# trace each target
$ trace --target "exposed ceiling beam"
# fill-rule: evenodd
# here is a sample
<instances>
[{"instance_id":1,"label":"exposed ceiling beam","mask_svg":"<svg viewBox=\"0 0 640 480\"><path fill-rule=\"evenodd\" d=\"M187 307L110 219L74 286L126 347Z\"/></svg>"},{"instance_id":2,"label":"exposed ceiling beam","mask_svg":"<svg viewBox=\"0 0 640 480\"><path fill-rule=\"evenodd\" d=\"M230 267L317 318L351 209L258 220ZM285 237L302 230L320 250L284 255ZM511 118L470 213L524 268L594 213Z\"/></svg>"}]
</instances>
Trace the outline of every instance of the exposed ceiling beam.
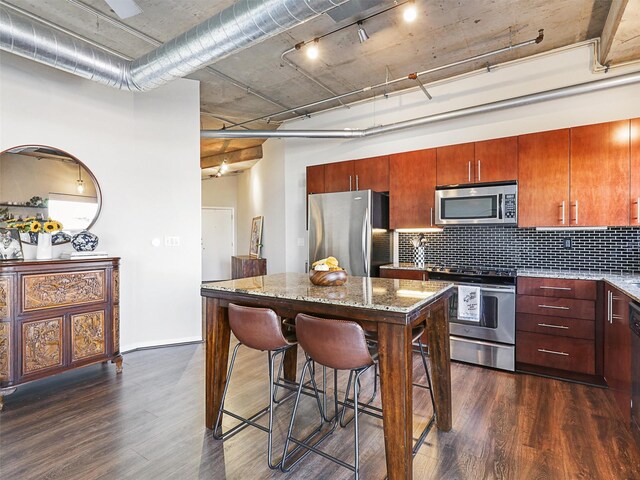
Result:
<instances>
[{"instance_id":1,"label":"exposed ceiling beam","mask_svg":"<svg viewBox=\"0 0 640 480\"><path fill-rule=\"evenodd\" d=\"M230 164L247 161L261 159L263 155L263 150L261 145L257 146L239 150L213 155L201 158L200 164L201 168L209 168L219 166L226 160L226 164Z\"/></svg>"},{"instance_id":2,"label":"exposed ceiling beam","mask_svg":"<svg viewBox=\"0 0 640 480\"><path fill-rule=\"evenodd\" d=\"M614 0L611 4L601 36L600 51L600 64L605 65L610 61L609 54L610 54L612 45L618 31L619 26L628 3L628 0Z\"/></svg>"}]
</instances>

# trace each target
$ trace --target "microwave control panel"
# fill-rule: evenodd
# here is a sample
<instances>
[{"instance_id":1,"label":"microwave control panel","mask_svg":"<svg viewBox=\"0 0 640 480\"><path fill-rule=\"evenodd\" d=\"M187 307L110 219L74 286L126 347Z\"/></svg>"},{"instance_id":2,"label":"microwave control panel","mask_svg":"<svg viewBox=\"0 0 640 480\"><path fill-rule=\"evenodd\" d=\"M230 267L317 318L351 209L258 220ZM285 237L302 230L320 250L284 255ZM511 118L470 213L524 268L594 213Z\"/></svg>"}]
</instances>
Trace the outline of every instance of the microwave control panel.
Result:
<instances>
[{"instance_id":1,"label":"microwave control panel","mask_svg":"<svg viewBox=\"0 0 640 480\"><path fill-rule=\"evenodd\" d=\"M516 199L516 193L512 194L505 194L504 204L505 218L510 219L515 219L517 210Z\"/></svg>"}]
</instances>

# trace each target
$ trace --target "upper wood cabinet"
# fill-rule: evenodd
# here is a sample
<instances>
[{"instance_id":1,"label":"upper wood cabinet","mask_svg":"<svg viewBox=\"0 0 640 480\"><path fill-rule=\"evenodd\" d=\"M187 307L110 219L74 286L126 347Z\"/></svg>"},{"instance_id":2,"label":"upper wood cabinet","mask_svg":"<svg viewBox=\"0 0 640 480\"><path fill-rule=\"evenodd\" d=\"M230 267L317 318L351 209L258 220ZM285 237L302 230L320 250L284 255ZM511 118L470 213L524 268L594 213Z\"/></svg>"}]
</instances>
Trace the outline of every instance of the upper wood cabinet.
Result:
<instances>
[{"instance_id":1,"label":"upper wood cabinet","mask_svg":"<svg viewBox=\"0 0 640 480\"><path fill-rule=\"evenodd\" d=\"M354 161L347 161L345 162L341 162L326 164L325 167L325 193L337 192L355 190L355 182Z\"/></svg>"},{"instance_id":2,"label":"upper wood cabinet","mask_svg":"<svg viewBox=\"0 0 640 480\"><path fill-rule=\"evenodd\" d=\"M369 189L380 192L385 192L389 190L389 155L381 156L349 161L326 164L324 172L325 174L325 192L336 192L362 190Z\"/></svg>"},{"instance_id":3,"label":"upper wood cabinet","mask_svg":"<svg viewBox=\"0 0 640 480\"><path fill-rule=\"evenodd\" d=\"M475 177L475 169L474 165L475 159L475 143L467 143L465 144L453 145L436 148L437 164L437 185L463 184L472 183Z\"/></svg>"},{"instance_id":4,"label":"upper wood cabinet","mask_svg":"<svg viewBox=\"0 0 640 480\"><path fill-rule=\"evenodd\" d=\"M629 120L571 128L570 141L570 206L569 210L570 226L608 226L629 225L629 182L630 178L629 151Z\"/></svg>"},{"instance_id":5,"label":"upper wood cabinet","mask_svg":"<svg viewBox=\"0 0 640 480\"><path fill-rule=\"evenodd\" d=\"M436 149L427 149L390 155L389 189L390 203L389 221L391 229L428 227L433 225L436 175Z\"/></svg>"},{"instance_id":6,"label":"upper wood cabinet","mask_svg":"<svg viewBox=\"0 0 640 480\"><path fill-rule=\"evenodd\" d=\"M569 129L564 129L518 136L518 226L523 227L550 226L569 225L569 145L570 133Z\"/></svg>"},{"instance_id":7,"label":"upper wood cabinet","mask_svg":"<svg viewBox=\"0 0 640 480\"><path fill-rule=\"evenodd\" d=\"M517 137L502 138L478 142L475 143L475 182L493 182L511 180L517 179L518 171L518 146Z\"/></svg>"},{"instance_id":8,"label":"upper wood cabinet","mask_svg":"<svg viewBox=\"0 0 640 480\"><path fill-rule=\"evenodd\" d=\"M389 172L390 168L388 155L354 160L354 165L355 183L354 190L363 190L370 189L379 192L385 192L389 191Z\"/></svg>"},{"instance_id":9,"label":"upper wood cabinet","mask_svg":"<svg viewBox=\"0 0 640 480\"><path fill-rule=\"evenodd\" d=\"M315 166L310 166L306 168L306 178L307 194L325 193L325 165L317 165Z\"/></svg>"},{"instance_id":10,"label":"upper wood cabinet","mask_svg":"<svg viewBox=\"0 0 640 480\"><path fill-rule=\"evenodd\" d=\"M630 225L635 226L640 225L640 118L630 120L630 137L631 145L630 152L631 156L630 161Z\"/></svg>"}]
</instances>

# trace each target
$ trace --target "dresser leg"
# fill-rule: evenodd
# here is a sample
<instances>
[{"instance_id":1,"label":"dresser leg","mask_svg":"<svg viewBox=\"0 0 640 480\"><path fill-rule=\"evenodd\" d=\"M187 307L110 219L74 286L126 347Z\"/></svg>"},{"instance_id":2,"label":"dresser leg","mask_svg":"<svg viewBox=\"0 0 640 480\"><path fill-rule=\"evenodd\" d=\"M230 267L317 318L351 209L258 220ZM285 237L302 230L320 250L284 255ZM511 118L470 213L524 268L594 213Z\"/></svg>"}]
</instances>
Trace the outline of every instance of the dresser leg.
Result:
<instances>
[{"instance_id":1,"label":"dresser leg","mask_svg":"<svg viewBox=\"0 0 640 480\"><path fill-rule=\"evenodd\" d=\"M4 397L13 393L16 391L17 387L10 387L8 388L0 388L0 411L2 411L4 407Z\"/></svg>"},{"instance_id":2,"label":"dresser leg","mask_svg":"<svg viewBox=\"0 0 640 480\"><path fill-rule=\"evenodd\" d=\"M123 359L122 355L119 355L113 359L112 362L116 364L116 372L117 374L122 373L123 369Z\"/></svg>"}]
</instances>

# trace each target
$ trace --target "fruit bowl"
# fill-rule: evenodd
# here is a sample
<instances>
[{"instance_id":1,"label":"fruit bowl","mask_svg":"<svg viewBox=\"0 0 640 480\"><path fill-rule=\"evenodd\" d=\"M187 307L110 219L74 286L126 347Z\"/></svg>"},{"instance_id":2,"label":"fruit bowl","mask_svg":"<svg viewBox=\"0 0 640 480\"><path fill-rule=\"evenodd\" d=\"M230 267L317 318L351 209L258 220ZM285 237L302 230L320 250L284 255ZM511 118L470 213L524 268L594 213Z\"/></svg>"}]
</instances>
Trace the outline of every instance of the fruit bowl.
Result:
<instances>
[{"instance_id":1,"label":"fruit bowl","mask_svg":"<svg viewBox=\"0 0 640 480\"><path fill-rule=\"evenodd\" d=\"M347 273L345 270L319 271L311 270L309 276L311 283L318 286L339 286L344 284L347 280Z\"/></svg>"}]
</instances>

